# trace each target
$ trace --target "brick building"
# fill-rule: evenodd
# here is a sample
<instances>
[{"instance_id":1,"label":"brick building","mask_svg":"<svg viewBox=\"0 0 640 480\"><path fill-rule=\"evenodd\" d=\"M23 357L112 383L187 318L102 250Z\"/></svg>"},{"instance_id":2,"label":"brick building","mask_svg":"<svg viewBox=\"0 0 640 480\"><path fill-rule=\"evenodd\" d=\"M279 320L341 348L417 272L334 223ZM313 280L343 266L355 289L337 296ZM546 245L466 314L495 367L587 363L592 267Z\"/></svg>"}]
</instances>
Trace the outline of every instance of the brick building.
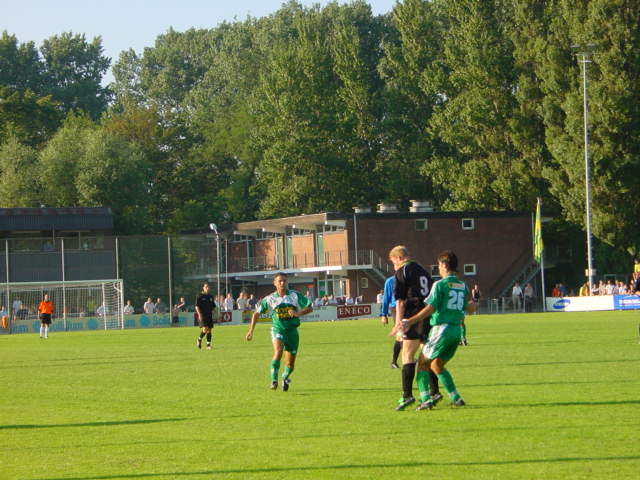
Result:
<instances>
[{"instance_id":1,"label":"brick building","mask_svg":"<svg viewBox=\"0 0 640 480\"><path fill-rule=\"evenodd\" d=\"M236 294L242 288L261 296L272 289L272 277L276 270L290 273L290 284L302 292L309 291L314 297L324 294L362 296L365 302L373 302L384 281L394 271L387 259L388 252L394 245L405 244L418 262L431 269L432 275L437 278L436 254L445 249L453 249L459 257L461 277L469 284L479 284L485 298L505 295L516 280L526 283L538 270L532 259L532 222L530 212L435 212L424 202L414 202L409 212L401 212L392 206L380 205L377 212L359 208L352 214L331 212L239 223L227 226L220 234L224 244L225 263L221 269L221 281Z\"/></svg>"}]
</instances>

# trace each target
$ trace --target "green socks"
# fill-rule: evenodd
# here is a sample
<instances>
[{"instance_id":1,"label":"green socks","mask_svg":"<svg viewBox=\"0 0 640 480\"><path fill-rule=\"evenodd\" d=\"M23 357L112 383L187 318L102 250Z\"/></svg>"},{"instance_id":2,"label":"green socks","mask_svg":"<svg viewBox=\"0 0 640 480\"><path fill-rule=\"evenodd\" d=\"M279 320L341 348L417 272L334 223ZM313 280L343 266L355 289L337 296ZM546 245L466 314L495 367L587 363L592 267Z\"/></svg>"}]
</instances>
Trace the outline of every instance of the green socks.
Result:
<instances>
[{"instance_id":1,"label":"green socks","mask_svg":"<svg viewBox=\"0 0 640 480\"><path fill-rule=\"evenodd\" d=\"M271 363L271 377L272 381L277 381L278 379L278 374L280 367L280 360L272 360Z\"/></svg>"},{"instance_id":2,"label":"green socks","mask_svg":"<svg viewBox=\"0 0 640 480\"><path fill-rule=\"evenodd\" d=\"M287 380L289 378L293 371L293 368L288 366L285 366L285 367L283 375L283 380Z\"/></svg>"},{"instance_id":3,"label":"green socks","mask_svg":"<svg viewBox=\"0 0 640 480\"><path fill-rule=\"evenodd\" d=\"M449 394L453 401L455 401L460 398L460 394L456 391L456 387L452 377L448 370L443 370L443 372L437 375L440 382L445 388Z\"/></svg>"},{"instance_id":4,"label":"green socks","mask_svg":"<svg viewBox=\"0 0 640 480\"><path fill-rule=\"evenodd\" d=\"M429 376L429 371L418 371L416 377L417 384L419 389L421 402L428 401L430 399Z\"/></svg>"}]
</instances>

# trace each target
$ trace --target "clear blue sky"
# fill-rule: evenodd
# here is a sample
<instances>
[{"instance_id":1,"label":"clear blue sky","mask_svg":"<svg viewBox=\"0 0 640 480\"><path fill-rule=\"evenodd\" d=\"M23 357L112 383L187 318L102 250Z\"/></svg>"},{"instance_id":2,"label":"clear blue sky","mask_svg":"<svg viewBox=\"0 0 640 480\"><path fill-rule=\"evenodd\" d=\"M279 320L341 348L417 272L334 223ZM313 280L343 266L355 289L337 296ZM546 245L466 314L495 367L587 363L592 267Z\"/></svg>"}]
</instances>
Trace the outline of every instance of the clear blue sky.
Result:
<instances>
[{"instance_id":1,"label":"clear blue sky","mask_svg":"<svg viewBox=\"0 0 640 480\"><path fill-rule=\"evenodd\" d=\"M44 39L63 32L84 33L89 41L96 36L101 36L105 54L112 58L112 64L117 60L120 52L132 48L140 54L145 47L153 45L157 36L172 27L175 31L183 31L192 28L212 28L224 21L243 20L248 16L261 17L272 13L281 7L283 0L81 0L9 0L4 2L0 19L0 31L6 30L15 35L20 43L32 41L39 47ZM368 0L374 14L386 13L392 9L397 0ZM308 6L318 3L325 6L329 1L300 0L302 4ZM112 79L110 75L105 79L108 83ZM338 3L350 3L342 0Z\"/></svg>"}]
</instances>

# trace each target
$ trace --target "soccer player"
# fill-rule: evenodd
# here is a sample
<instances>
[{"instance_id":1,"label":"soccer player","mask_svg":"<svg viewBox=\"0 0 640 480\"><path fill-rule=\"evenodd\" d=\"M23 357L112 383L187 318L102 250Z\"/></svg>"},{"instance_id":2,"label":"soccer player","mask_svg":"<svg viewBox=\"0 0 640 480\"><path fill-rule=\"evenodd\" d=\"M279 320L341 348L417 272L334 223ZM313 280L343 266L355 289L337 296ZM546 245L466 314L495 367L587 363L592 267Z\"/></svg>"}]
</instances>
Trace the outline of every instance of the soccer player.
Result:
<instances>
[{"instance_id":1,"label":"soccer player","mask_svg":"<svg viewBox=\"0 0 640 480\"><path fill-rule=\"evenodd\" d=\"M395 320L395 313L396 301L393 293L395 284L395 276L391 276L386 279L381 300L381 321L384 325L388 325L388 317L391 316ZM402 349L403 341L403 334L401 330L398 330L393 348L393 355L392 357L391 368L398 369L397 360Z\"/></svg>"},{"instance_id":2,"label":"soccer player","mask_svg":"<svg viewBox=\"0 0 640 480\"><path fill-rule=\"evenodd\" d=\"M271 363L271 389L277 389L279 372L282 355L286 350L285 367L282 378L282 388L284 392L288 391L291 380L291 375L294 369L299 343L298 328L300 324L300 317L313 311L309 299L298 292L287 288L287 274L280 272L275 275L273 283L277 290L261 300L252 316L250 326L245 338L248 342L252 339L256 323L261 314L270 312L272 320L272 328L271 332L274 354Z\"/></svg>"},{"instance_id":3,"label":"soccer player","mask_svg":"<svg viewBox=\"0 0 640 480\"><path fill-rule=\"evenodd\" d=\"M466 284L457 278L458 258L452 251L448 250L438 255L437 259L439 272L441 279L435 283L428 297L424 302L426 306L416 314L406 320L403 329L409 329L431 315L430 322L432 326L427 343L423 349L423 355L428 360L429 369L435 373L451 397L453 406L464 406L465 402L457 391L453 378L450 373L445 367L446 363L452 359L457 349L461 335L461 325L465 312L473 313L478 306L470 299L470 291ZM431 410L435 404L430 395L424 395L418 410Z\"/></svg>"},{"instance_id":4,"label":"soccer player","mask_svg":"<svg viewBox=\"0 0 640 480\"><path fill-rule=\"evenodd\" d=\"M206 349L211 350L212 333L213 325L213 314L216 308L216 305L213 296L209 294L209 284L205 282L202 287L202 291L196 298L195 306L201 331L196 343L198 349L202 349L202 340L205 335L207 340Z\"/></svg>"},{"instance_id":5,"label":"soccer player","mask_svg":"<svg viewBox=\"0 0 640 480\"><path fill-rule=\"evenodd\" d=\"M40 302L38 308L39 317L41 321L40 334L40 338L48 339L48 332L54 310L54 305L49 299L49 295L45 293L43 301Z\"/></svg>"},{"instance_id":6,"label":"soccer player","mask_svg":"<svg viewBox=\"0 0 640 480\"><path fill-rule=\"evenodd\" d=\"M395 277L394 295L396 299L396 314L395 325L390 334L395 335L398 331L403 330L402 361L403 361L402 374L403 397L398 401L396 410L400 411L415 402L412 388L416 370L416 353L420 347L425 342L429 327L428 323L424 318L419 322L414 322L409 329L402 329L402 320L417 314L422 307L424 299L428 296L432 283L431 275L419 264L411 260L410 253L405 246L400 245L390 249L389 258L396 270ZM421 389L428 381L430 395L437 401L441 396L438 390L437 376L430 374L422 356L420 356L418 383Z\"/></svg>"}]
</instances>

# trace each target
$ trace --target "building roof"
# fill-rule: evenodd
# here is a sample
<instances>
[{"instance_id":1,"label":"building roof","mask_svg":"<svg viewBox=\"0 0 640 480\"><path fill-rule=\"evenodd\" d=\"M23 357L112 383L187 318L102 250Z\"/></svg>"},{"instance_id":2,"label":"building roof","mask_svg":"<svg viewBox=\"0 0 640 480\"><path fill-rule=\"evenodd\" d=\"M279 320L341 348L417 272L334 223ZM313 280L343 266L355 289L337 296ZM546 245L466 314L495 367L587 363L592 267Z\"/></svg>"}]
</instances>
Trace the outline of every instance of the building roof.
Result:
<instances>
[{"instance_id":1,"label":"building roof","mask_svg":"<svg viewBox=\"0 0 640 480\"><path fill-rule=\"evenodd\" d=\"M11 232L29 231L94 230L113 230L113 215L111 209L106 207L75 207L73 208L0 208L0 231Z\"/></svg>"},{"instance_id":2,"label":"building roof","mask_svg":"<svg viewBox=\"0 0 640 480\"><path fill-rule=\"evenodd\" d=\"M261 231L265 232L284 233L286 228L294 228L308 230L314 230L323 225L337 225L346 226L346 221L355 217L361 219L407 219L413 218L417 219L430 218L491 218L500 217L504 218L530 216L531 212L499 211L446 211L404 212L380 213L376 212L355 214L351 213L328 212L295 216L236 223L230 226L235 233L251 235Z\"/></svg>"}]
</instances>

